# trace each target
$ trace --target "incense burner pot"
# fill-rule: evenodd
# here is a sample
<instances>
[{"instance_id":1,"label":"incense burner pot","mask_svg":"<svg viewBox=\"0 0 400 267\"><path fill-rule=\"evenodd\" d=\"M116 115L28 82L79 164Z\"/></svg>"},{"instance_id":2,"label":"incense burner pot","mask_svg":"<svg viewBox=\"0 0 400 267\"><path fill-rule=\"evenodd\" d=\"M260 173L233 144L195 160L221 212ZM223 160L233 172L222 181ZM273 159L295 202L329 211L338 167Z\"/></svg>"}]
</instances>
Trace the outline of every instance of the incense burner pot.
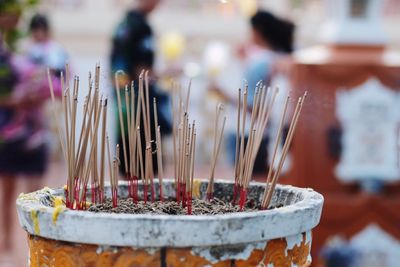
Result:
<instances>
[{"instance_id":1,"label":"incense burner pot","mask_svg":"<svg viewBox=\"0 0 400 267\"><path fill-rule=\"evenodd\" d=\"M279 207L274 209L250 212L241 212L218 215L143 215L99 213L62 209L53 207L53 197L64 195L64 190L47 188L28 194L22 194L17 200L17 207L20 225L27 231L30 251L29 266L113 266L117 267L146 266L274 266L282 267L305 266L311 265L311 231L319 223L324 198L318 193L310 189L305 189L288 186L278 185L273 196L271 206ZM215 197L232 196L234 184L226 181L215 181ZM248 197L257 201L261 200L265 184L251 183L248 192ZM206 196L207 181L196 180L194 188L193 196L202 198ZM172 197L176 195L173 180L164 180L163 187L165 196ZM119 186L119 195L125 198L128 194L128 184L121 182ZM110 196L109 186L106 193Z\"/></svg>"}]
</instances>

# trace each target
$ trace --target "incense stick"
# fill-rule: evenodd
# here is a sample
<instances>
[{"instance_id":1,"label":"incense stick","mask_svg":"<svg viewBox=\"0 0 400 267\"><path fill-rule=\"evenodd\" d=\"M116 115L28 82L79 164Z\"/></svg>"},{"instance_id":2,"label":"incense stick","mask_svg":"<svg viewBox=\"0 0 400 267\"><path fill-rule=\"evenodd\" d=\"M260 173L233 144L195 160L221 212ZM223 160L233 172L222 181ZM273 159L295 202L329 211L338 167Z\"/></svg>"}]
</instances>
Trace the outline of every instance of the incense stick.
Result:
<instances>
[{"instance_id":1,"label":"incense stick","mask_svg":"<svg viewBox=\"0 0 400 267\"><path fill-rule=\"evenodd\" d=\"M118 112L120 125L121 134L123 150L124 161L125 173L128 175L129 170L128 167L127 150L126 145L125 134L125 130L122 112L122 107L120 91L118 75L122 73L122 71L117 71L115 74L115 88L117 95Z\"/></svg>"},{"instance_id":2,"label":"incense stick","mask_svg":"<svg viewBox=\"0 0 400 267\"><path fill-rule=\"evenodd\" d=\"M236 134L235 153L234 172L234 182L235 180L234 188L233 201L233 205L235 205L238 191L238 179L239 179L238 175L239 169L238 171L239 161L239 151L240 131L240 122L241 100L241 90L239 87L238 91L238 95L237 114L237 123Z\"/></svg>"},{"instance_id":3,"label":"incense stick","mask_svg":"<svg viewBox=\"0 0 400 267\"><path fill-rule=\"evenodd\" d=\"M161 135L160 130L160 126L158 123L157 106L157 102L155 98L153 98L153 102L154 122L154 127L156 130L156 143L157 163L157 167L159 182L159 196L161 201L163 201L162 182L163 176L162 155Z\"/></svg>"},{"instance_id":4,"label":"incense stick","mask_svg":"<svg viewBox=\"0 0 400 267\"><path fill-rule=\"evenodd\" d=\"M106 133L107 113L107 99L105 99L103 107L102 126L101 139L101 143L100 162L100 202L103 203L104 199L104 187L105 159L105 151Z\"/></svg>"}]
</instances>

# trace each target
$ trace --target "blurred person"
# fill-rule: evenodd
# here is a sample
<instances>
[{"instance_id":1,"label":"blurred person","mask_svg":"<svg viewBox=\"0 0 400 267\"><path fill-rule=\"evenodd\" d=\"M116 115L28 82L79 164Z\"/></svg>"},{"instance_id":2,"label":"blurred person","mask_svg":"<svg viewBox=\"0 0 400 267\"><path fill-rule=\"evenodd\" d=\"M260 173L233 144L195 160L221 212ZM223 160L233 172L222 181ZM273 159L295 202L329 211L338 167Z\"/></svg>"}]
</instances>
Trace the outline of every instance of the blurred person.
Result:
<instances>
[{"instance_id":1,"label":"blurred person","mask_svg":"<svg viewBox=\"0 0 400 267\"><path fill-rule=\"evenodd\" d=\"M40 68L49 68L52 74L59 78L62 71L65 78L65 68L68 59L68 55L64 49L58 42L53 39L51 32L51 26L47 17L42 14L35 14L31 19L29 23L29 37L24 40L21 45L20 48L22 56L32 64ZM59 142L57 136L55 122L53 121L48 121L49 135L48 141L49 149L49 153L51 158L59 159L59 154L61 156ZM46 109L45 112L48 115L53 111Z\"/></svg>"},{"instance_id":2,"label":"blurred person","mask_svg":"<svg viewBox=\"0 0 400 267\"><path fill-rule=\"evenodd\" d=\"M126 84L130 84L131 81L134 81L136 91L138 89L139 80L138 78L142 70L148 70L150 79L149 90L149 99L152 100L154 96L157 99L158 119L162 135L169 134L172 130L170 120L169 96L160 89L155 82L153 68L155 57L155 50L153 31L148 21L147 17L159 4L161 0L135 0L136 5L128 11L124 19L117 27L113 37L111 54L110 58L111 64L112 75L121 70L125 73L125 77L119 80L120 88L124 88ZM122 145L122 139L119 126L118 125L117 142ZM150 109L150 121L153 126L154 116L152 106ZM126 119L125 101L122 101L124 116ZM121 169L124 165L124 158L121 156ZM153 127L151 127L152 131L152 138L154 139L155 133ZM121 95L124 95L124 91L121 89ZM118 114L116 118L119 124ZM141 144L145 144L144 139ZM142 147L144 152L145 146ZM136 92L136 96L139 94Z\"/></svg>"},{"instance_id":3,"label":"blurred person","mask_svg":"<svg viewBox=\"0 0 400 267\"><path fill-rule=\"evenodd\" d=\"M269 86L275 74L282 72L287 72L287 60L288 56L293 50L293 40L295 27L293 23L280 18L267 11L260 10L250 18L251 32L251 36L250 43L245 46L239 48L239 56L243 59L245 67L244 77L248 84L248 109L251 110L253 101L254 94L257 83L261 81L264 85ZM268 142L268 135L264 135L260 148L256 158L253 172L257 174L264 173L267 168L268 156L267 150ZM212 84L211 89L227 102L237 106L237 100L232 98L221 90L216 84ZM236 136L236 133L231 133L228 139L228 148L229 154L233 156L232 161L234 161Z\"/></svg>"},{"instance_id":4,"label":"blurred person","mask_svg":"<svg viewBox=\"0 0 400 267\"><path fill-rule=\"evenodd\" d=\"M45 119L42 114L43 103L48 99L50 95L45 68L39 68L25 59L12 54L5 48L4 43L0 40L0 159L1 207L2 233L0 237L0 246L8 252L11 248L12 221L14 208L13 204L17 177L23 176L28 187L28 191L33 191L38 189L40 180L46 170L47 162L46 132L44 126ZM56 95L58 96L62 93L58 82L54 81Z\"/></svg>"},{"instance_id":5,"label":"blurred person","mask_svg":"<svg viewBox=\"0 0 400 267\"><path fill-rule=\"evenodd\" d=\"M59 76L61 72L65 72L65 66L67 62L68 57L66 52L59 43L54 40L51 35L49 22L46 16L41 14L37 14L32 17L29 26L29 31L30 37L22 46L22 54L26 56L28 60L29 60L34 64L47 67L56 75Z\"/></svg>"},{"instance_id":6,"label":"blurred person","mask_svg":"<svg viewBox=\"0 0 400 267\"><path fill-rule=\"evenodd\" d=\"M245 76L249 86L249 96L253 97L256 84L260 81L267 85L270 83L275 72L280 71L285 65L287 55L293 51L293 40L295 27L293 23L277 17L271 13L264 11L259 11L250 19L251 27L251 43L247 50L243 50L247 59L247 65L245 73Z\"/></svg>"},{"instance_id":7,"label":"blurred person","mask_svg":"<svg viewBox=\"0 0 400 267\"><path fill-rule=\"evenodd\" d=\"M1 210L2 211L1 216L2 220L0 225L3 227L1 232L0 239L0 252L3 248L6 251L10 249L11 224L10 220L12 212L12 204L13 193L15 185L14 181L9 179L5 179L2 177L4 179L0 179L1 185ZM6 49L0 34L0 102L6 102L2 99L6 99L11 92L17 81L17 75L15 70L11 64L10 55ZM2 125L11 117L12 113L9 109L0 105L0 125Z\"/></svg>"}]
</instances>

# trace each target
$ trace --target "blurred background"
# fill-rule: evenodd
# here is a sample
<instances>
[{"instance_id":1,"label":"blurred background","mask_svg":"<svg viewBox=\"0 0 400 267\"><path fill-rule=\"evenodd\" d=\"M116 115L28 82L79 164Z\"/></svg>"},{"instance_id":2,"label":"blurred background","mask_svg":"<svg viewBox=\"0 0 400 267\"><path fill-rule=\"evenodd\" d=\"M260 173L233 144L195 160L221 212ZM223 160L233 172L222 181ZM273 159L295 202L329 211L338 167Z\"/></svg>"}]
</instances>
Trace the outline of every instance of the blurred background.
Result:
<instances>
[{"instance_id":1,"label":"blurred background","mask_svg":"<svg viewBox=\"0 0 400 267\"><path fill-rule=\"evenodd\" d=\"M399 157L400 93L400 0L189 0L185 1L173 0L150 1L138 0L6 0L0 2L1 51L0 60L0 266L25 266L28 255L25 232L18 226L14 204L19 193L35 190L44 186L57 187L64 185L66 169L48 102L50 97L47 85L46 67L50 67L53 81L59 84L59 74L69 64L71 74L80 76L81 96L88 91L88 72L93 71L97 62L101 67L100 88L104 94L114 99L113 72L122 67L130 79L137 78L137 68L150 68L154 93L166 98L160 105L167 130L171 122L169 95L173 84L179 84L185 90L192 79L190 106L191 118L196 119L199 130L195 177L209 177L215 110L216 103L223 102L228 121L223 146L216 170L216 177L233 180L235 119L237 90L248 79L250 91L258 81L280 87L283 97L286 92L295 97L307 90L309 95L280 182L314 188L326 197L321 225L314 231L313 266L367 266L396 267L400 261L400 176ZM278 115L273 115L258 156L254 180L265 181L271 145L270 136L276 131ZM173 176L172 139L166 130L163 138L166 176ZM108 131L114 144L119 140L115 102L110 108ZM138 35L131 38L127 34L130 30ZM145 56L136 57L135 52Z\"/></svg>"}]
</instances>

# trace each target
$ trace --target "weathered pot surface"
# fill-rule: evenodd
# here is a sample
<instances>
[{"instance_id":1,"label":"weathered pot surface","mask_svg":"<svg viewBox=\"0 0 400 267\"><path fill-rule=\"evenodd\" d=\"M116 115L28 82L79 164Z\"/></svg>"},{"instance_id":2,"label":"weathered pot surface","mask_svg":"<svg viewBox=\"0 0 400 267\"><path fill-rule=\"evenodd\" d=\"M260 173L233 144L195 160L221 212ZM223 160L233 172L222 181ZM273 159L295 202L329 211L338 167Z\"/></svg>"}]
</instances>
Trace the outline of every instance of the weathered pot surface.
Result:
<instances>
[{"instance_id":1,"label":"weathered pot surface","mask_svg":"<svg viewBox=\"0 0 400 267\"><path fill-rule=\"evenodd\" d=\"M242 212L218 215L200 215L192 216L184 215L116 214L66 210L60 212L50 205L52 196L61 196L65 193L63 189L51 189L47 188L28 194L22 194L17 200L17 209L21 226L32 235L55 240L89 244L113 246L126 246L138 248L179 247L197 247L240 244L245 243L255 243L283 237L287 237L310 232L319 222L321 215L323 200L323 196L311 189L305 189L284 185L278 185L272 200L272 206L284 205L282 207L269 210L249 212ZM215 187L216 196L232 194L233 184L227 181L217 181ZM258 183L251 183L248 196L256 200L261 200L264 184ZM175 192L172 180L164 180L164 191L166 195L172 197ZM198 192L202 198L207 186L206 181L198 181ZM119 196L127 196L127 183L120 181Z\"/></svg>"}]
</instances>

